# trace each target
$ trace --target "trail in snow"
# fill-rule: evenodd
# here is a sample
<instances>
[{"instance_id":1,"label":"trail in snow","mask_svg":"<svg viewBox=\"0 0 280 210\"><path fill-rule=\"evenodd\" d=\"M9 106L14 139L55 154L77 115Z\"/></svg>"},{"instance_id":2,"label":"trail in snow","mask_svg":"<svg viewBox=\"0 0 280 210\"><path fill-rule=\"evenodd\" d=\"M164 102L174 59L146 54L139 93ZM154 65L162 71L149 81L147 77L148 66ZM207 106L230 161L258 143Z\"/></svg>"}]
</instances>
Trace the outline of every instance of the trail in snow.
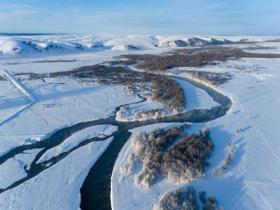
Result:
<instances>
[{"instance_id":1,"label":"trail in snow","mask_svg":"<svg viewBox=\"0 0 280 210\"><path fill-rule=\"evenodd\" d=\"M5 70L1 70L2 72L6 77L6 78L10 80L15 87L30 99L32 103L35 103L36 102L36 98L34 94L23 84L12 74L9 72Z\"/></svg>"},{"instance_id":2,"label":"trail in snow","mask_svg":"<svg viewBox=\"0 0 280 210\"><path fill-rule=\"evenodd\" d=\"M22 107L18 110L13 113L11 113L11 114L0 121L0 126L1 126L15 118L21 113L27 109L34 104L32 103L28 104L26 106Z\"/></svg>"},{"instance_id":3,"label":"trail in snow","mask_svg":"<svg viewBox=\"0 0 280 210\"><path fill-rule=\"evenodd\" d=\"M6 123L17 117L18 115L30 107L37 102L37 100L34 94L12 74L9 72L5 70L0 70L7 79L21 92L30 100L30 103L22 107L18 110L6 117L0 121L0 126L1 126Z\"/></svg>"}]
</instances>

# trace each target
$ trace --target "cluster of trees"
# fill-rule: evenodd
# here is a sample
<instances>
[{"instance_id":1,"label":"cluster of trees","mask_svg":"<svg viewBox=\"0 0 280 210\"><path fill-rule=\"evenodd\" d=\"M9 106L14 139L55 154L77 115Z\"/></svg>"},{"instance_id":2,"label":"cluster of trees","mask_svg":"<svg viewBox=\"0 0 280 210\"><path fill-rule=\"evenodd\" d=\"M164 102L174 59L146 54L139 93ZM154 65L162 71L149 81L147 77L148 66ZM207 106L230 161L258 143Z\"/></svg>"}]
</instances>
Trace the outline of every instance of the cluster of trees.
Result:
<instances>
[{"instance_id":1,"label":"cluster of trees","mask_svg":"<svg viewBox=\"0 0 280 210\"><path fill-rule=\"evenodd\" d=\"M163 164L162 169L164 173L166 173L168 180L179 183L187 180L191 180L194 177L201 177L204 170L204 167L207 163L207 159L212 151L213 145L208 130L204 131L204 132L200 131L199 134L193 134L187 137L181 139L171 148L165 153L163 160Z\"/></svg>"},{"instance_id":2,"label":"cluster of trees","mask_svg":"<svg viewBox=\"0 0 280 210\"><path fill-rule=\"evenodd\" d=\"M144 69L149 71L164 70L170 69L176 67L197 67L202 66L208 64L213 64L213 61L224 61L230 56L227 54L222 52L216 51L208 52L210 51L201 50L197 50L195 53L187 54L176 51L171 54L160 56L155 55L153 58L147 59L137 65L137 68Z\"/></svg>"},{"instance_id":3,"label":"cluster of trees","mask_svg":"<svg viewBox=\"0 0 280 210\"><path fill-rule=\"evenodd\" d=\"M209 131L201 131L197 134L194 134L187 137L183 137L183 133L184 127L179 127L166 130L157 130L150 133L141 133L135 137L132 144L134 150L125 167L125 171L130 174L134 164L137 163L142 163L142 169L135 177L135 184L141 188L148 189L156 180L156 179L162 176L173 182L179 182L190 181L192 178L201 176L203 172L204 167L207 163L207 159L211 152L213 145L209 135Z\"/></svg>"},{"instance_id":4,"label":"cluster of trees","mask_svg":"<svg viewBox=\"0 0 280 210\"><path fill-rule=\"evenodd\" d=\"M156 130L148 134L146 133L141 133L133 139L134 156L134 160L138 161L138 162L142 163L142 170L135 177L135 184L141 188L148 189L155 181L157 177L161 174L161 170L163 158L164 154L168 147L178 139L182 134L184 128L172 128L168 130L159 129L161 130ZM135 163L130 161L129 165L133 165Z\"/></svg>"},{"instance_id":5,"label":"cluster of trees","mask_svg":"<svg viewBox=\"0 0 280 210\"><path fill-rule=\"evenodd\" d=\"M193 187L189 187L186 189L180 189L172 191L164 195L157 205L155 205L154 210L199 210L197 202L196 193Z\"/></svg>"},{"instance_id":6,"label":"cluster of trees","mask_svg":"<svg viewBox=\"0 0 280 210\"><path fill-rule=\"evenodd\" d=\"M191 76L199 79L210 83L214 85L219 85L224 83L233 77L228 73L218 73L214 72L198 71L188 71L188 75L189 73Z\"/></svg>"},{"instance_id":7,"label":"cluster of trees","mask_svg":"<svg viewBox=\"0 0 280 210\"><path fill-rule=\"evenodd\" d=\"M125 55L121 57L126 58L135 63L137 63L137 68L144 69L149 71L164 70L176 67L197 67L202 66L208 64L216 64L215 61L225 61L229 59L234 59L247 57L262 58L275 58L280 56L276 54L270 54L252 53L246 52L241 49L227 47L215 46L208 46L204 47L189 49L183 49L177 50L167 54L159 55L150 55L146 54L142 55Z\"/></svg>"},{"instance_id":8,"label":"cluster of trees","mask_svg":"<svg viewBox=\"0 0 280 210\"><path fill-rule=\"evenodd\" d=\"M180 85L174 80L166 77L156 77L158 78L153 78L152 82L153 86L153 94L152 99L158 101L163 104L164 104L167 109L171 111L174 111L181 112L184 110L186 102L185 99L185 95L184 91Z\"/></svg>"},{"instance_id":9,"label":"cluster of trees","mask_svg":"<svg viewBox=\"0 0 280 210\"><path fill-rule=\"evenodd\" d=\"M166 193L163 197L155 206L153 210L207 210L222 210L223 208L218 206L216 197L212 195L208 196L208 199L205 191L202 191L197 194L195 190L192 186L188 186L187 188L182 188Z\"/></svg>"},{"instance_id":10,"label":"cluster of trees","mask_svg":"<svg viewBox=\"0 0 280 210\"><path fill-rule=\"evenodd\" d=\"M224 210L224 208L218 206L218 202L216 196L212 195L207 196L205 191L200 191L199 194L199 203L201 207L201 210Z\"/></svg>"},{"instance_id":11,"label":"cluster of trees","mask_svg":"<svg viewBox=\"0 0 280 210\"><path fill-rule=\"evenodd\" d=\"M64 63L75 62L78 60L74 59L59 59L51 60L45 59L43 60L34 61L31 63Z\"/></svg>"},{"instance_id":12,"label":"cluster of trees","mask_svg":"<svg viewBox=\"0 0 280 210\"><path fill-rule=\"evenodd\" d=\"M92 80L102 84L109 85L117 85L115 84L125 85L131 87L135 85L136 84L143 83L144 79L144 75L142 73L138 72L127 71L124 67L120 66L113 66L97 64L96 65L86 66L75 69L68 71L57 72L51 73L47 76L50 77L68 76L81 79L92 79Z\"/></svg>"}]
</instances>

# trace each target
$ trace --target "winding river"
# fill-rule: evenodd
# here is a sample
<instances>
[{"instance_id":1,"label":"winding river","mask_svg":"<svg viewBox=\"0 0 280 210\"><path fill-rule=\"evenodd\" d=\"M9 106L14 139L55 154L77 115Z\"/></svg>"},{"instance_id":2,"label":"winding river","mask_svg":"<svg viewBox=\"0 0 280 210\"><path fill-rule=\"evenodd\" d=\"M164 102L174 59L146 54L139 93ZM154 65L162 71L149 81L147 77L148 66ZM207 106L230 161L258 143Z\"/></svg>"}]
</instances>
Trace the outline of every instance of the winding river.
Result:
<instances>
[{"instance_id":1,"label":"winding river","mask_svg":"<svg viewBox=\"0 0 280 210\"><path fill-rule=\"evenodd\" d=\"M4 189L0 189L0 194L6 191L16 187L34 177L57 163L79 148L94 141L103 141L111 137L115 137L113 141L90 170L81 188L81 202L80 206L82 210L111 210L110 190L111 182L111 176L115 162L120 151L131 135L130 129L138 127L157 123L178 122L191 122L195 123L211 121L225 115L231 106L231 101L228 97L217 91L205 85L186 78L176 77L176 79L182 80L204 90L212 97L214 101L218 102L221 105L208 109L196 109L183 113L151 120L130 122L120 122L115 120L115 114L105 119L93 120L95 121L81 122L61 129L56 131L50 135L44 140L27 145L21 145L13 149L4 155L0 157L0 165L17 155L24 153L25 150L41 149L32 162L29 168L25 168L27 175ZM110 135L102 137L96 137L83 141L70 150L48 160L43 162L37 162L43 155L48 150L60 144L71 135L88 127L99 125L103 125L104 124L110 124L118 127L118 130ZM116 113L124 105L123 105L116 108ZM135 103L140 103L146 100L142 98L142 100Z\"/></svg>"},{"instance_id":2,"label":"winding river","mask_svg":"<svg viewBox=\"0 0 280 210\"><path fill-rule=\"evenodd\" d=\"M209 109L200 109L188 111L188 112L172 116L160 118L159 119L140 122L126 123L118 123L120 133L114 136L114 139L107 149L93 166L87 176L82 186L81 191L81 201L80 208L83 210L111 210L111 201L110 197L111 189L111 177L114 165L120 151L124 145L131 135L130 129L142 126L156 123L169 122L205 122L213 120L225 115L231 106L231 101L228 97L217 91L205 85L186 78L176 77L176 79L183 80L190 83L195 86L200 88L206 91L208 95L212 97L214 101L218 102L220 105L216 107Z\"/></svg>"}]
</instances>

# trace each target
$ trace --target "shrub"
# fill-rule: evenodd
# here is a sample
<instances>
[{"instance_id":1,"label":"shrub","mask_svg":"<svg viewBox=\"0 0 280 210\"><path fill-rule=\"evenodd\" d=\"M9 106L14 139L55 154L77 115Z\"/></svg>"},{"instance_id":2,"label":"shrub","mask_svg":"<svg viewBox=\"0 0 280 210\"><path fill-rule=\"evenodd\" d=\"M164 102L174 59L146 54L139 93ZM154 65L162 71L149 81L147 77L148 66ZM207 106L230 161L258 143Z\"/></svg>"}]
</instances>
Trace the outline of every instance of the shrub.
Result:
<instances>
[{"instance_id":1,"label":"shrub","mask_svg":"<svg viewBox=\"0 0 280 210\"><path fill-rule=\"evenodd\" d=\"M201 177L206 163L206 160L209 156L211 152L213 145L209 135L209 130L202 132L200 130L199 134L194 134L184 138L180 140L171 148L165 153L163 160L163 171L167 173L168 179L175 182L183 182L187 180L191 180L194 177Z\"/></svg>"},{"instance_id":2,"label":"shrub","mask_svg":"<svg viewBox=\"0 0 280 210\"><path fill-rule=\"evenodd\" d=\"M199 199L197 199L197 194L195 190L192 186L188 186L187 188L182 188L166 193L158 203L154 206L153 210L220 210L224 208L218 206L216 197L212 195L207 197L209 198L207 200L206 196L206 192L205 191L199 192Z\"/></svg>"},{"instance_id":3,"label":"shrub","mask_svg":"<svg viewBox=\"0 0 280 210\"><path fill-rule=\"evenodd\" d=\"M211 152L213 145L209 135L209 131L200 132L197 134L190 135L186 137L183 137L184 126L179 128L173 128L166 130L156 130L150 133L141 133L135 137L132 143L133 149L133 159L130 159L125 166L125 168L131 169L136 162L142 163L142 168L140 172L135 175L135 184L141 188L147 189L154 183L156 179L163 176L170 181L178 183L188 181L195 177L200 177L203 173L207 160Z\"/></svg>"},{"instance_id":4,"label":"shrub","mask_svg":"<svg viewBox=\"0 0 280 210\"><path fill-rule=\"evenodd\" d=\"M225 157L221 166L215 170L214 174L217 176L222 176L232 161L232 159L234 155L236 149L234 145L230 144L229 144L227 149L227 153L226 153Z\"/></svg>"},{"instance_id":5,"label":"shrub","mask_svg":"<svg viewBox=\"0 0 280 210\"><path fill-rule=\"evenodd\" d=\"M189 186L186 190L184 189L180 189L167 193L154 208L154 210L199 210L197 201L196 197L196 193L193 187Z\"/></svg>"},{"instance_id":6,"label":"shrub","mask_svg":"<svg viewBox=\"0 0 280 210\"><path fill-rule=\"evenodd\" d=\"M176 111L181 112L184 110L185 106L185 96L184 91L181 87L175 80L167 78L168 77L158 77L152 80L153 88L153 99L162 103L165 104L168 109Z\"/></svg>"},{"instance_id":7,"label":"shrub","mask_svg":"<svg viewBox=\"0 0 280 210\"><path fill-rule=\"evenodd\" d=\"M233 77L228 73L217 73L213 72L199 71L187 71L188 74L195 78L197 78L204 81L209 82L214 85L219 85L224 83Z\"/></svg>"}]
</instances>

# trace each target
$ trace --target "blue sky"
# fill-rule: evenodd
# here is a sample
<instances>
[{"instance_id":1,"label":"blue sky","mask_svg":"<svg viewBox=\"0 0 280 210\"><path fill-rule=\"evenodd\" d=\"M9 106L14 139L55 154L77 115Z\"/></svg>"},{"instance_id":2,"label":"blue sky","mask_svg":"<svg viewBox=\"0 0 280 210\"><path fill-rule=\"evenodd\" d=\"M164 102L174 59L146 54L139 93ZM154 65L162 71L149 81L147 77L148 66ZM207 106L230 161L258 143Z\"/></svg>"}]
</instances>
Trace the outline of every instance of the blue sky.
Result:
<instances>
[{"instance_id":1,"label":"blue sky","mask_svg":"<svg viewBox=\"0 0 280 210\"><path fill-rule=\"evenodd\" d=\"M0 32L49 32L53 33L62 32L71 33L120 34L214 34L236 35L240 34L257 35L280 35L280 0L0 0Z\"/></svg>"}]
</instances>

